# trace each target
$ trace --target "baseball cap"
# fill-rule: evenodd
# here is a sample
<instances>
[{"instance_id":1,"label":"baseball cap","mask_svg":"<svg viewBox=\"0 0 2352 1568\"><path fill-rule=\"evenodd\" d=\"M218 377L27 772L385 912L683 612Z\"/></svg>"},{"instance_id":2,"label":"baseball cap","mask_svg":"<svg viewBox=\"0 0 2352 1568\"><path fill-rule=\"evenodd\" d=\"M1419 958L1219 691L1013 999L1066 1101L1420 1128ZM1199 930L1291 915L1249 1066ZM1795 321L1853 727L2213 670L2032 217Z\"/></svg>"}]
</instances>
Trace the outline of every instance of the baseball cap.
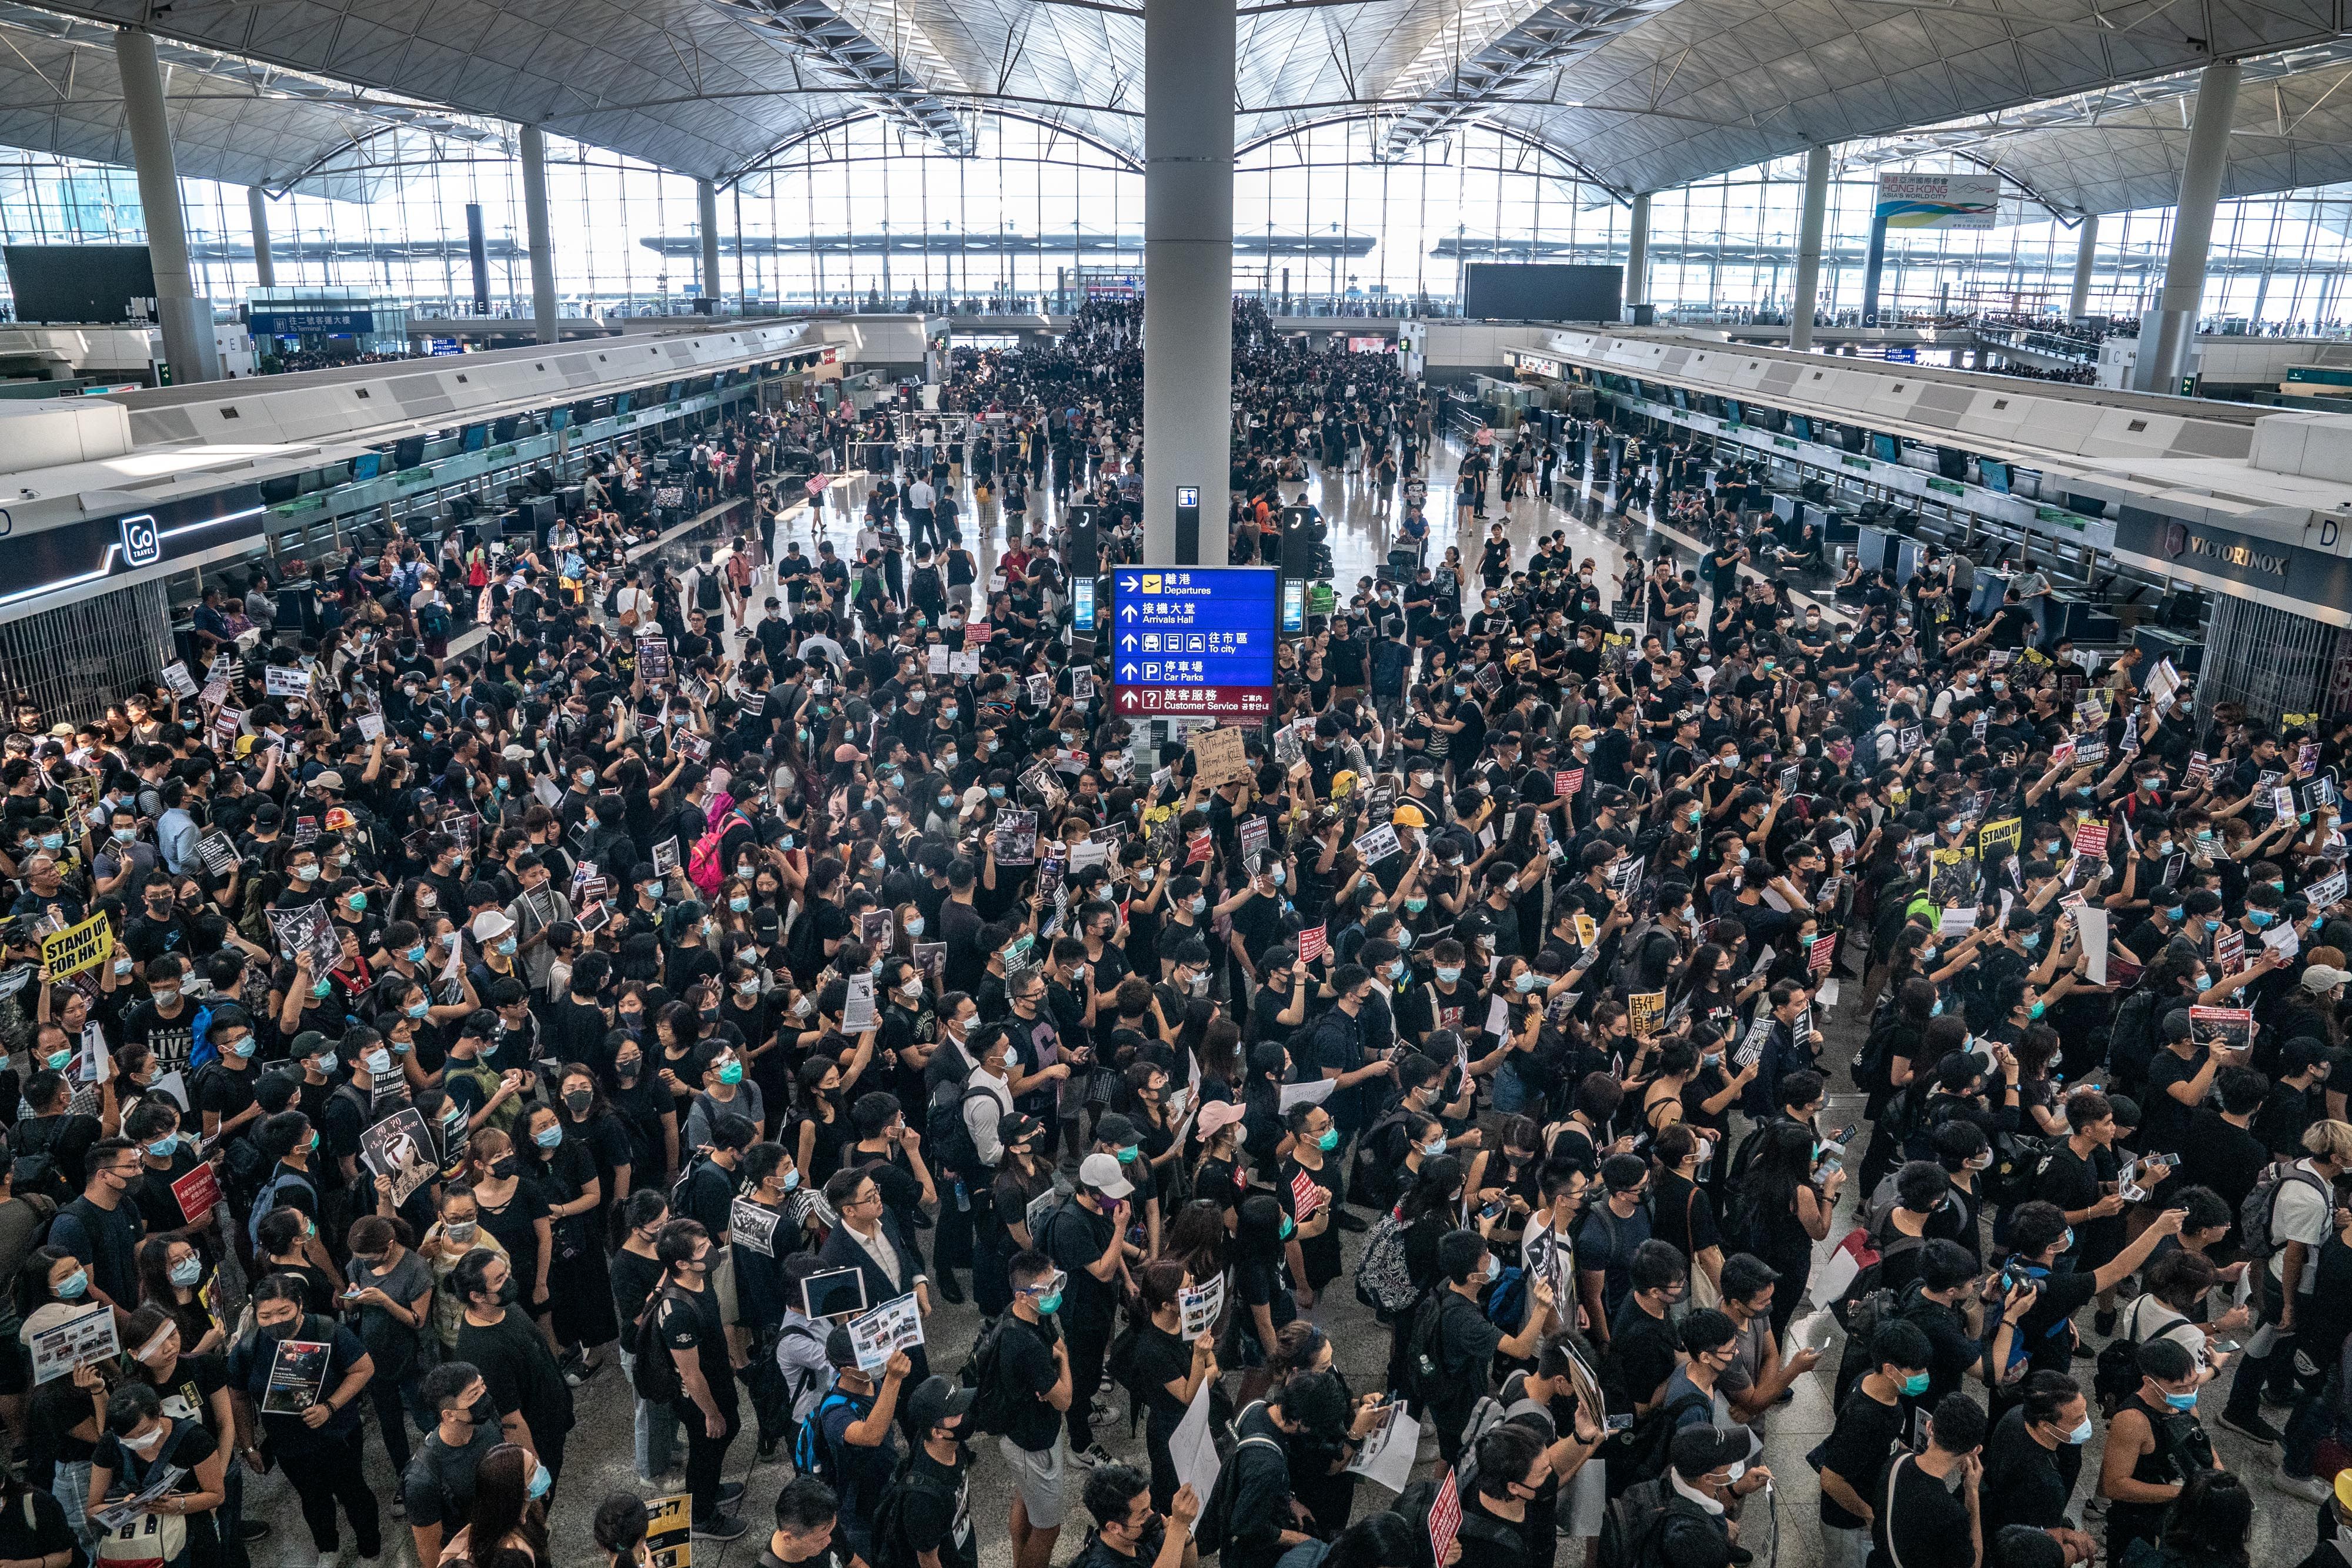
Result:
<instances>
[{"instance_id":1,"label":"baseball cap","mask_svg":"<svg viewBox=\"0 0 2352 1568\"><path fill-rule=\"evenodd\" d=\"M2315 964L2305 971L2301 983L2304 989L2315 993L2320 993L2352 981L2352 973L2341 968Z\"/></svg>"},{"instance_id":2,"label":"baseball cap","mask_svg":"<svg viewBox=\"0 0 2352 1568\"><path fill-rule=\"evenodd\" d=\"M1106 1153L1097 1153L1087 1155L1080 1166L1080 1180L1085 1186L1106 1197L1123 1198L1132 1192L1132 1185L1122 1174L1122 1168L1115 1156Z\"/></svg>"},{"instance_id":3,"label":"baseball cap","mask_svg":"<svg viewBox=\"0 0 2352 1568\"><path fill-rule=\"evenodd\" d=\"M1000 1118L998 1134L1002 1145L1008 1146L1038 1134L1043 1129L1044 1124L1038 1117L1016 1112L1007 1113Z\"/></svg>"},{"instance_id":4,"label":"baseball cap","mask_svg":"<svg viewBox=\"0 0 2352 1568\"><path fill-rule=\"evenodd\" d=\"M1242 1105L1230 1102L1210 1102L1202 1105L1197 1115L1197 1124L1201 1136L1205 1139L1244 1120L1246 1112Z\"/></svg>"},{"instance_id":5,"label":"baseball cap","mask_svg":"<svg viewBox=\"0 0 2352 1568\"><path fill-rule=\"evenodd\" d=\"M339 771L330 769L319 773L311 782L315 788L341 792L345 789L343 779Z\"/></svg>"},{"instance_id":6,"label":"baseball cap","mask_svg":"<svg viewBox=\"0 0 2352 1568\"><path fill-rule=\"evenodd\" d=\"M978 1388L961 1385L936 1374L926 1378L914 1393L909 1403L910 1430L927 1435L931 1428L967 1413L976 1398Z\"/></svg>"}]
</instances>

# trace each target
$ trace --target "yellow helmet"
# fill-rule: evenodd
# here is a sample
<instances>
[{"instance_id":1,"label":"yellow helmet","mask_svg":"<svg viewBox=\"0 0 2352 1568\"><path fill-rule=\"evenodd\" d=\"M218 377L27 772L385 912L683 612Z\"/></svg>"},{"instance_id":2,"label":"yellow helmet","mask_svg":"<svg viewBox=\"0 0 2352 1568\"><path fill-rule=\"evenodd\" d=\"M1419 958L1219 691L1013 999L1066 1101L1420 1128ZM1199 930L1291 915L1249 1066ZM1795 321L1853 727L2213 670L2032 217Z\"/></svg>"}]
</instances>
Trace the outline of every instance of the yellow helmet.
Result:
<instances>
[{"instance_id":1,"label":"yellow helmet","mask_svg":"<svg viewBox=\"0 0 2352 1568\"><path fill-rule=\"evenodd\" d=\"M1334 774L1329 795L1335 800L1345 797L1353 791L1359 777L1353 770L1342 769Z\"/></svg>"},{"instance_id":2,"label":"yellow helmet","mask_svg":"<svg viewBox=\"0 0 2352 1568\"><path fill-rule=\"evenodd\" d=\"M1392 813L1391 821L1393 825L1409 827L1418 830L1425 830L1429 825L1427 819L1421 809L1415 803L1406 802L1398 805Z\"/></svg>"}]
</instances>

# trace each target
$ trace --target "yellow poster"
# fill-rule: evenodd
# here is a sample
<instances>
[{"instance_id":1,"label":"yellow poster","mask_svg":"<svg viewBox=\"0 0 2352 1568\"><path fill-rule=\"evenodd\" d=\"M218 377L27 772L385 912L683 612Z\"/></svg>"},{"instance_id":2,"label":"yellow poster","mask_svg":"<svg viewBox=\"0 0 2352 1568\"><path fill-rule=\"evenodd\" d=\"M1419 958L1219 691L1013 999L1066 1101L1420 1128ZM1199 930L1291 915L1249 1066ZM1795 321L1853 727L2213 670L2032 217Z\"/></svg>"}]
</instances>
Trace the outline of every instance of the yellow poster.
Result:
<instances>
[{"instance_id":1,"label":"yellow poster","mask_svg":"<svg viewBox=\"0 0 2352 1568\"><path fill-rule=\"evenodd\" d=\"M2010 818L1985 824L1979 831L1979 857L1989 862L1999 852L2015 852L2021 841L2021 818Z\"/></svg>"},{"instance_id":2,"label":"yellow poster","mask_svg":"<svg viewBox=\"0 0 2352 1568\"><path fill-rule=\"evenodd\" d=\"M1631 1033L1639 1038L1655 1034L1663 1023L1665 1010L1665 993L1660 991L1649 993L1630 993L1627 998Z\"/></svg>"},{"instance_id":3,"label":"yellow poster","mask_svg":"<svg viewBox=\"0 0 2352 1568\"><path fill-rule=\"evenodd\" d=\"M108 957L113 946L112 934L104 915L95 915L67 930L45 935L41 941L41 956L51 979L59 979L99 965Z\"/></svg>"},{"instance_id":4,"label":"yellow poster","mask_svg":"<svg viewBox=\"0 0 2352 1568\"><path fill-rule=\"evenodd\" d=\"M686 1494L675 1494L647 1500L648 1518L646 1546L653 1568L691 1568L693 1558L690 1530L691 1497Z\"/></svg>"}]
</instances>

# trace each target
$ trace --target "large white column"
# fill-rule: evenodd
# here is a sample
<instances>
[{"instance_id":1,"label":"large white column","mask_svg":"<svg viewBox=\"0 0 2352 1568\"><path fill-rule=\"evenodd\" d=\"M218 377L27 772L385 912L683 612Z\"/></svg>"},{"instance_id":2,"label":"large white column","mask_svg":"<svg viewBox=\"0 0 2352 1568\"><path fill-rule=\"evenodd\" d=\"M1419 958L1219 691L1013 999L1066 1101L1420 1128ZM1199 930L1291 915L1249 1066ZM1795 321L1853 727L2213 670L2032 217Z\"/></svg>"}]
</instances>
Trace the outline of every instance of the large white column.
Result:
<instances>
[{"instance_id":1,"label":"large white column","mask_svg":"<svg viewBox=\"0 0 2352 1568\"><path fill-rule=\"evenodd\" d=\"M1231 442L1233 211L1236 23L1236 0L1145 0L1146 154L1144 550L1149 564L1222 564L1228 507ZM1181 549L1177 534L1179 490L1196 491L1201 536Z\"/></svg>"},{"instance_id":2,"label":"large white column","mask_svg":"<svg viewBox=\"0 0 2352 1568\"><path fill-rule=\"evenodd\" d=\"M520 127L520 146L536 332L539 342L551 345L560 341L560 329L545 180L545 145L543 134L538 126L527 124Z\"/></svg>"},{"instance_id":3,"label":"large white column","mask_svg":"<svg viewBox=\"0 0 2352 1568\"><path fill-rule=\"evenodd\" d=\"M721 291L719 277L719 256L715 184L708 178L697 180L698 210L701 249L699 284L702 298L709 302L707 309L715 314L719 308Z\"/></svg>"},{"instance_id":4,"label":"large white column","mask_svg":"<svg viewBox=\"0 0 2352 1568\"><path fill-rule=\"evenodd\" d=\"M2095 266L2099 223L2098 214L2084 214L2079 227L2077 254L2071 287L2068 316L2069 321L2079 321L2087 317L2090 288Z\"/></svg>"},{"instance_id":5,"label":"large white column","mask_svg":"<svg viewBox=\"0 0 2352 1568\"><path fill-rule=\"evenodd\" d=\"M275 287L274 264L268 218L266 193L260 186L249 186L247 194L252 244L258 284L262 287Z\"/></svg>"},{"instance_id":6,"label":"large white column","mask_svg":"<svg viewBox=\"0 0 2352 1568\"><path fill-rule=\"evenodd\" d=\"M1651 197L1643 192L1633 197L1629 225L1629 246L1624 288L1625 317L1629 321L1633 319L1633 307L1648 302L1646 281Z\"/></svg>"},{"instance_id":7,"label":"large white column","mask_svg":"<svg viewBox=\"0 0 2352 1568\"><path fill-rule=\"evenodd\" d=\"M123 28L115 35L115 51L157 298L156 310L171 378L176 385L221 379L211 304L194 296L165 99L152 38L144 32Z\"/></svg>"},{"instance_id":8,"label":"large white column","mask_svg":"<svg viewBox=\"0 0 2352 1568\"><path fill-rule=\"evenodd\" d=\"M2234 61L2214 61L2201 71L2171 233L2165 278L2158 309L2142 317L2136 368L2136 385L2145 391L2175 392L2189 371L2201 305L2213 218L2226 166L2228 145L2240 79L2240 66Z\"/></svg>"},{"instance_id":9,"label":"large white column","mask_svg":"<svg viewBox=\"0 0 2352 1568\"><path fill-rule=\"evenodd\" d=\"M1816 145L1809 150L1796 269L1792 291L1789 345L1794 350L1809 351L1812 339L1825 222L1831 161L1829 148Z\"/></svg>"}]
</instances>

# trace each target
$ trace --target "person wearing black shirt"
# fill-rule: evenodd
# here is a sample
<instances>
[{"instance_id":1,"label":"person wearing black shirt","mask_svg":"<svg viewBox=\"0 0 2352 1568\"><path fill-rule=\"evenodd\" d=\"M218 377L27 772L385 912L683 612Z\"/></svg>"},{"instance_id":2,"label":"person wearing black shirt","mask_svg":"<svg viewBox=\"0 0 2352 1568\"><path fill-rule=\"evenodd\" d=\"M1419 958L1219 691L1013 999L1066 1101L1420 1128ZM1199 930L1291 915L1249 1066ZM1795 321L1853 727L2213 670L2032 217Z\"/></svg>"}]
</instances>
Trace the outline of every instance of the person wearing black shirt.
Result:
<instances>
[{"instance_id":1,"label":"person wearing black shirt","mask_svg":"<svg viewBox=\"0 0 2352 1568\"><path fill-rule=\"evenodd\" d=\"M977 1568L978 1556L969 1508L968 1489L972 1458L966 1438L975 1429L970 1413L977 1391L935 1375L917 1387L908 1402L909 1430L918 1439L893 1481L899 1500L899 1525L906 1551L925 1568Z\"/></svg>"},{"instance_id":2,"label":"person wearing black shirt","mask_svg":"<svg viewBox=\"0 0 2352 1568\"><path fill-rule=\"evenodd\" d=\"M1009 1530L1015 1568L1045 1568L1058 1538L1068 1454L1063 1441L1064 1415L1076 1402L1069 1354L1058 1313L1066 1299L1067 1278L1043 1251L1017 1253L1008 1267L1013 1299L990 1337L994 1348L992 1400L1010 1416L999 1447L1014 1473Z\"/></svg>"},{"instance_id":3,"label":"person wearing black shirt","mask_svg":"<svg viewBox=\"0 0 2352 1568\"><path fill-rule=\"evenodd\" d=\"M2187 1210L2165 1209L2123 1250L2094 1270L2055 1272L2056 1262L2072 1233L2063 1215L2049 1203L2035 1201L2020 1206L2011 1216L2011 1260L2038 1291L2018 1323L2016 1342L2004 1368L2023 1358L2036 1370L2066 1371L2080 1336L2071 1320L2095 1295L2112 1290L2144 1263L2162 1239L2179 1234Z\"/></svg>"},{"instance_id":4,"label":"person wearing black shirt","mask_svg":"<svg viewBox=\"0 0 2352 1568\"><path fill-rule=\"evenodd\" d=\"M1091 1431L1091 1399L1101 1376L1102 1358L1114 1333L1117 1303L1132 1287L1128 1258L1141 1256L1140 1249L1123 1239L1128 1197L1135 1191L1115 1155L1099 1152L1087 1155L1081 1164L1078 1186L1072 1199L1055 1210L1034 1239L1038 1249L1069 1276L1061 1322L1067 1336L1074 1395L1066 1412L1070 1451L1075 1455L1094 1452L1105 1462L1109 1457L1096 1447Z\"/></svg>"},{"instance_id":5,"label":"person wearing black shirt","mask_svg":"<svg viewBox=\"0 0 2352 1568\"><path fill-rule=\"evenodd\" d=\"M1146 1438L1152 1506L1165 1512L1180 1490L1169 1441L1202 1385L1216 1370L1213 1334L1205 1329L1189 1344L1181 1336L1182 1313L1179 1298L1186 1278L1183 1264L1163 1259L1144 1268L1138 1278L1139 1296L1150 1316L1140 1326L1136 1355L1136 1385L1146 1390Z\"/></svg>"},{"instance_id":6,"label":"person wearing black shirt","mask_svg":"<svg viewBox=\"0 0 2352 1568\"><path fill-rule=\"evenodd\" d=\"M2087 1398L2073 1377L2058 1373L2035 1372L2023 1380L2023 1402L2008 1412L1995 1426L1984 1453L1983 1529L1989 1537L2011 1523L2045 1531L2069 1552L2070 1561L2090 1562L2095 1542L2068 1517L2067 1505L2080 1479L2084 1450L2094 1431Z\"/></svg>"},{"instance_id":7,"label":"person wearing black shirt","mask_svg":"<svg viewBox=\"0 0 2352 1568\"><path fill-rule=\"evenodd\" d=\"M849 1568L857 1556L840 1524L838 1494L822 1480L813 1476L799 1476L788 1482L779 1492L774 1506L774 1527L758 1560L759 1568Z\"/></svg>"},{"instance_id":8,"label":"person wearing black shirt","mask_svg":"<svg viewBox=\"0 0 2352 1568\"><path fill-rule=\"evenodd\" d=\"M1925 1453L1898 1455L1888 1466L1874 1501L1872 1568L1972 1568L1983 1562L1979 1490L1987 1421L1982 1409L1965 1394L1952 1393L1934 1406Z\"/></svg>"},{"instance_id":9,"label":"person wearing black shirt","mask_svg":"<svg viewBox=\"0 0 2352 1568\"><path fill-rule=\"evenodd\" d=\"M503 1423L519 1415L529 1435L530 1445L552 1475L560 1479L564 1447L573 1422L572 1396L544 1338L527 1314L506 1306L506 1291L516 1273L508 1258L480 1248L464 1257L446 1282L464 1304L452 1356L478 1369Z\"/></svg>"},{"instance_id":10,"label":"person wearing black shirt","mask_svg":"<svg viewBox=\"0 0 2352 1568\"><path fill-rule=\"evenodd\" d=\"M1097 1525L1072 1568L1180 1568L1195 1560L1192 1531L1202 1503L1190 1485L1176 1491L1165 1510L1154 1502L1144 1473L1131 1466L1117 1464L1095 1469L1084 1488L1083 1499Z\"/></svg>"},{"instance_id":11,"label":"person wearing black shirt","mask_svg":"<svg viewBox=\"0 0 2352 1568\"><path fill-rule=\"evenodd\" d=\"M1431 1297L1418 1310L1408 1341L1409 1353L1426 1359L1435 1370L1444 1397L1429 1405L1431 1416L1436 1421L1443 1463L1452 1466L1460 1453L1460 1433L1476 1399L1487 1390L1489 1364L1497 1353L1516 1361L1529 1358L1559 1319L1549 1283L1536 1280L1528 1287L1525 1319L1517 1331L1507 1334L1479 1308L1479 1295L1500 1270L1485 1237L1496 1221L1482 1218L1479 1230L1455 1229L1442 1237L1437 1247L1440 1279Z\"/></svg>"},{"instance_id":12,"label":"person wearing black shirt","mask_svg":"<svg viewBox=\"0 0 2352 1568\"><path fill-rule=\"evenodd\" d=\"M660 1233L655 1251L667 1272L652 1308L660 1352L672 1357L680 1388L671 1406L688 1436L687 1483L693 1499L692 1529L697 1535L725 1541L741 1535L748 1526L739 1516L721 1513L721 1472L727 1449L741 1428L740 1415L719 1292L710 1286L712 1239L698 1222L673 1219Z\"/></svg>"},{"instance_id":13,"label":"person wearing black shirt","mask_svg":"<svg viewBox=\"0 0 2352 1568\"><path fill-rule=\"evenodd\" d=\"M1892 1456L1907 1448L1914 1403L1928 1388L1929 1342L1915 1324L1897 1319L1882 1323L1870 1341L1871 1370L1857 1380L1838 1408L1835 1423L1819 1455L1820 1494L1818 1508L1823 1540L1822 1568L1863 1568L1871 1549L1870 1529L1877 1511L1885 1466Z\"/></svg>"}]
</instances>

